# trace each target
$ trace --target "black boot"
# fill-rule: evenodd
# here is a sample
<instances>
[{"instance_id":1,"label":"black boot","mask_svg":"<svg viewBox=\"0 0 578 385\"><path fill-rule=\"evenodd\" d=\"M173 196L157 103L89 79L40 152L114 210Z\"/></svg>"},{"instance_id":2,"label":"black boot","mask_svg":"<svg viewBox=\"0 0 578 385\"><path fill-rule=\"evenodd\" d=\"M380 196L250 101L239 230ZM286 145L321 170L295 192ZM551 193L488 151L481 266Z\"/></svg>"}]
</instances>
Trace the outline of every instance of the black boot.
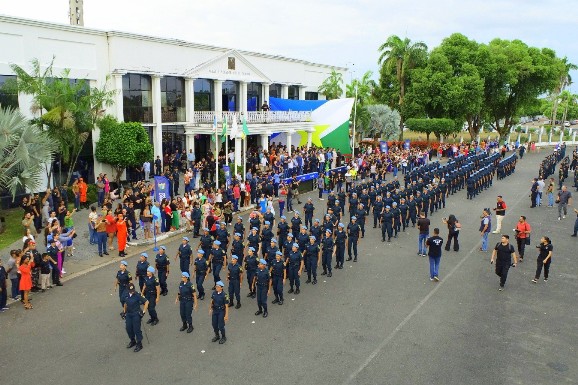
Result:
<instances>
[{"instance_id":1,"label":"black boot","mask_svg":"<svg viewBox=\"0 0 578 385\"><path fill-rule=\"evenodd\" d=\"M246 297L252 297L252 292L249 292Z\"/></svg>"},{"instance_id":2,"label":"black boot","mask_svg":"<svg viewBox=\"0 0 578 385\"><path fill-rule=\"evenodd\" d=\"M155 319L151 318L145 323L147 324L151 324L154 320Z\"/></svg>"},{"instance_id":3,"label":"black boot","mask_svg":"<svg viewBox=\"0 0 578 385\"><path fill-rule=\"evenodd\" d=\"M137 343L133 351L136 352L140 352L138 351L142 350L143 347L142 342L138 342L140 343Z\"/></svg>"},{"instance_id":4,"label":"black boot","mask_svg":"<svg viewBox=\"0 0 578 385\"><path fill-rule=\"evenodd\" d=\"M357 257L355 257L353 261L353 262L357 262Z\"/></svg>"},{"instance_id":5,"label":"black boot","mask_svg":"<svg viewBox=\"0 0 578 385\"><path fill-rule=\"evenodd\" d=\"M289 294L293 293L294 291L293 287L291 287L288 291Z\"/></svg>"},{"instance_id":6,"label":"black boot","mask_svg":"<svg viewBox=\"0 0 578 385\"><path fill-rule=\"evenodd\" d=\"M183 322L183 324L181 328L180 327L179 331L183 331L187 329L187 323L185 322Z\"/></svg>"},{"instance_id":7,"label":"black boot","mask_svg":"<svg viewBox=\"0 0 578 385\"><path fill-rule=\"evenodd\" d=\"M212 339L211 342L216 342L220 340L220 338L219 333L215 333L215 335Z\"/></svg>"},{"instance_id":8,"label":"black boot","mask_svg":"<svg viewBox=\"0 0 578 385\"><path fill-rule=\"evenodd\" d=\"M234 301L232 300L230 300L228 305L229 307L233 307L234 305Z\"/></svg>"},{"instance_id":9,"label":"black boot","mask_svg":"<svg viewBox=\"0 0 578 385\"><path fill-rule=\"evenodd\" d=\"M158 324L159 323L159 319L155 317L155 318L151 324L152 326L153 324L153 326Z\"/></svg>"},{"instance_id":10,"label":"black boot","mask_svg":"<svg viewBox=\"0 0 578 385\"><path fill-rule=\"evenodd\" d=\"M320 274L323 275L327 275L327 271L325 270Z\"/></svg>"},{"instance_id":11,"label":"black boot","mask_svg":"<svg viewBox=\"0 0 578 385\"><path fill-rule=\"evenodd\" d=\"M222 336L220 340L219 339L219 344L223 344L227 341L226 340L225 332L222 332Z\"/></svg>"},{"instance_id":12,"label":"black boot","mask_svg":"<svg viewBox=\"0 0 578 385\"><path fill-rule=\"evenodd\" d=\"M301 289L297 288L296 287L295 294L300 294L300 290Z\"/></svg>"},{"instance_id":13,"label":"black boot","mask_svg":"<svg viewBox=\"0 0 578 385\"><path fill-rule=\"evenodd\" d=\"M136 342L135 340L131 340L127 346L126 348L128 349L133 347L136 346Z\"/></svg>"},{"instance_id":14,"label":"black boot","mask_svg":"<svg viewBox=\"0 0 578 385\"><path fill-rule=\"evenodd\" d=\"M327 277L332 277L332 272L329 272L327 275Z\"/></svg>"},{"instance_id":15,"label":"black boot","mask_svg":"<svg viewBox=\"0 0 578 385\"><path fill-rule=\"evenodd\" d=\"M241 303L239 302L237 302L237 306L236 304L235 309L237 309L241 308Z\"/></svg>"},{"instance_id":16,"label":"black boot","mask_svg":"<svg viewBox=\"0 0 578 385\"><path fill-rule=\"evenodd\" d=\"M191 333L192 332L194 328L191 322L188 326L187 333Z\"/></svg>"}]
</instances>

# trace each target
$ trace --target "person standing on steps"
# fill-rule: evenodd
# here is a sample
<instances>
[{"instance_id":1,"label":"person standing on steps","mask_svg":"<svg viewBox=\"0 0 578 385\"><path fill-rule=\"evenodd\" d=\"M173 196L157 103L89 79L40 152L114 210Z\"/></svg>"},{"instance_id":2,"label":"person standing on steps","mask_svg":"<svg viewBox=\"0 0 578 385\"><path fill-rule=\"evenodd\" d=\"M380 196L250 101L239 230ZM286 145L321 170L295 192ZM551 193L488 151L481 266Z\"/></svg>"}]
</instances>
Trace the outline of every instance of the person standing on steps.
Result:
<instances>
[{"instance_id":1,"label":"person standing on steps","mask_svg":"<svg viewBox=\"0 0 578 385\"><path fill-rule=\"evenodd\" d=\"M190 275L186 272L181 272L181 281L175 302L175 304L179 303L181 320L183 324L179 330L183 331L187 330L187 333L191 333L194 328L192 322L192 312L197 309L197 298L194 287L190 281Z\"/></svg>"},{"instance_id":2,"label":"person standing on steps","mask_svg":"<svg viewBox=\"0 0 578 385\"><path fill-rule=\"evenodd\" d=\"M520 216L519 220L514 230L516 233L516 237L518 252L520 258L520 262L523 262L525 251L525 246L530 244L530 240L531 228L529 224L526 220L526 216Z\"/></svg>"},{"instance_id":3,"label":"person standing on steps","mask_svg":"<svg viewBox=\"0 0 578 385\"><path fill-rule=\"evenodd\" d=\"M223 345L226 341L226 334L225 325L228 320L228 308L229 296L223 292L224 284L221 280L215 283L215 290L212 295L212 300L210 304L209 314L212 316L212 324L215 335L211 341L214 342L218 342Z\"/></svg>"},{"instance_id":4,"label":"person standing on steps","mask_svg":"<svg viewBox=\"0 0 578 385\"><path fill-rule=\"evenodd\" d=\"M496 208L492 209L495 211L496 219L496 229L492 232L493 234L497 234L501 232L501 227L506 211L507 206L503 199L503 198L500 194L497 198Z\"/></svg>"},{"instance_id":5,"label":"person standing on steps","mask_svg":"<svg viewBox=\"0 0 578 385\"><path fill-rule=\"evenodd\" d=\"M535 277L532 281L533 283L537 283L539 279L541 274L542 268L544 269L544 282L548 282L549 270L552 258L553 248L550 238L546 236L543 236L540 241L540 244L535 248L539 249L539 254L537 260L537 267Z\"/></svg>"},{"instance_id":6,"label":"person standing on steps","mask_svg":"<svg viewBox=\"0 0 578 385\"><path fill-rule=\"evenodd\" d=\"M501 242L496 244L491 257L490 263L492 264L496 263L495 268L495 272L500 278L500 282L498 290L501 291L503 290L505 285L510 267L515 267L517 263L517 258L514 247L509 243L509 235L503 234L501 238ZM512 265L512 258L514 262Z\"/></svg>"}]
</instances>

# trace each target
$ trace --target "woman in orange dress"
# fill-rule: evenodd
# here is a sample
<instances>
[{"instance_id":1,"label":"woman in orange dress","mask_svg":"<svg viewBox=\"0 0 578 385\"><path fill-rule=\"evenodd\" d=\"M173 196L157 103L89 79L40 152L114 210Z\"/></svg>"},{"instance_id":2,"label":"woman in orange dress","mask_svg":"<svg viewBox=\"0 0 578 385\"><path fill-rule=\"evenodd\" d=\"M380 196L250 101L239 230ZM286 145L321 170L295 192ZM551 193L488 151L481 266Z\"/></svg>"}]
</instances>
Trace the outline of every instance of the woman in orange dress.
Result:
<instances>
[{"instance_id":1,"label":"woman in orange dress","mask_svg":"<svg viewBox=\"0 0 578 385\"><path fill-rule=\"evenodd\" d=\"M119 256L122 257L126 255L124 251L126 246L127 238L127 226L123 214L119 214L116 221L117 239L118 244Z\"/></svg>"},{"instance_id":2,"label":"woman in orange dress","mask_svg":"<svg viewBox=\"0 0 578 385\"><path fill-rule=\"evenodd\" d=\"M107 210L107 211L105 219L106 219L106 230L108 238L108 246L110 250L114 249L112 245L113 239L116 233L116 222L111 210Z\"/></svg>"},{"instance_id":3,"label":"woman in orange dress","mask_svg":"<svg viewBox=\"0 0 578 385\"><path fill-rule=\"evenodd\" d=\"M28 298L29 292L32 287L32 282L31 271L34 266L34 262L30 260L30 254L25 254L22 258L18 270L20 274L19 290L23 292L23 300L25 309L32 309L32 306L29 302Z\"/></svg>"},{"instance_id":4,"label":"woman in orange dress","mask_svg":"<svg viewBox=\"0 0 578 385\"><path fill-rule=\"evenodd\" d=\"M87 197L87 193L88 187L86 183L84 182L82 176L79 180L78 186L79 190L80 198L80 208L84 208L82 207L88 208Z\"/></svg>"}]
</instances>

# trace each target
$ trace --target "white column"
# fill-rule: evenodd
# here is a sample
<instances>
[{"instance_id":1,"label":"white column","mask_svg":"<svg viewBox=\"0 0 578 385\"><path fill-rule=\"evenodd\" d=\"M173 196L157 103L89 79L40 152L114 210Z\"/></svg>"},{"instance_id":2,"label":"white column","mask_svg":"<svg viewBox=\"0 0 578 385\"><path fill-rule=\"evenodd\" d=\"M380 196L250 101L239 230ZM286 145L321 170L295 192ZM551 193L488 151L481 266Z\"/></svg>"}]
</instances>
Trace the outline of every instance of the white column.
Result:
<instances>
[{"instance_id":1,"label":"white column","mask_svg":"<svg viewBox=\"0 0 578 385\"><path fill-rule=\"evenodd\" d=\"M223 81L221 80L214 80L213 82L214 98L214 110L218 115L217 119L221 122L221 118L219 114L223 112L222 103L222 85Z\"/></svg>"},{"instance_id":2,"label":"white column","mask_svg":"<svg viewBox=\"0 0 578 385\"><path fill-rule=\"evenodd\" d=\"M247 82L241 81L239 83L239 106L238 111L241 112L246 113L247 111Z\"/></svg>"},{"instance_id":3,"label":"white column","mask_svg":"<svg viewBox=\"0 0 578 385\"><path fill-rule=\"evenodd\" d=\"M288 85L286 84L282 84L281 91L281 98L286 99L288 99Z\"/></svg>"},{"instance_id":4,"label":"white column","mask_svg":"<svg viewBox=\"0 0 578 385\"><path fill-rule=\"evenodd\" d=\"M560 132L560 137L559 142L562 143L563 141L564 130L562 127L562 130Z\"/></svg>"},{"instance_id":5,"label":"white column","mask_svg":"<svg viewBox=\"0 0 578 385\"><path fill-rule=\"evenodd\" d=\"M552 143L552 140L553 130L552 128L549 134L548 143Z\"/></svg>"},{"instance_id":6,"label":"white column","mask_svg":"<svg viewBox=\"0 0 578 385\"><path fill-rule=\"evenodd\" d=\"M574 145L576 141L576 139L577 131L573 131L572 136L572 141Z\"/></svg>"},{"instance_id":7,"label":"white column","mask_svg":"<svg viewBox=\"0 0 578 385\"><path fill-rule=\"evenodd\" d=\"M188 156L188 154L190 149L192 149L194 154L195 152L195 148L194 144L195 136L194 129L191 127L186 126L185 129L185 138L186 152Z\"/></svg>"},{"instance_id":8,"label":"white column","mask_svg":"<svg viewBox=\"0 0 578 385\"><path fill-rule=\"evenodd\" d=\"M194 123L194 80L196 79L190 78L185 78L185 92L186 114L186 122L190 123Z\"/></svg>"},{"instance_id":9,"label":"white column","mask_svg":"<svg viewBox=\"0 0 578 385\"><path fill-rule=\"evenodd\" d=\"M234 151L235 155L234 166L234 170L232 175L236 175L237 174L238 166L241 165L242 157L242 141L241 137L238 133L235 138L235 149Z\"/></svg>"},{"instance_id":10,"label":"white column","mask_svg":"<svg viewBox=\"0 0 578 385\"><path fill-rule=\"evenodd\" d=\"M262 83L262 98L261 103L266 102L264 101L269 101L269 88L270 84L268 83ZM259 108L260 108L260 106L256 106Z\"/></svg>"},{"instance_id":11,"label":"white column","mask_svg":"<svg viewBox=\"0 0 578 385\"><path fill-rule=\"evenodd\" d=\"M123 89L122 78L123 74L113 74L113 78L114 82L113 86L116 91L115 96L115 113L117 120L121 122L124 121L123 102Z\"/></svg>"},{"instance_id":12,"label":"white column","mask_svg":"<svg viewBox=\"0 0 578 385\"><path fill-rule=\"evenodd\" d=\"M152 98L153 120L154 125L153 130L153 135L154 157L160 156L161 161L163 159L162 142L162 117L161 98L160 75L151 75L152 85Z\"/></svg>"},{"instance_id":13,"label":"white column","mask_svg":"<svg viewBox=\"0 0 578 385\"><path fill-rule=\"evenodd\" d=\"M261 134L260 136L261 142L261 146L263 150L267 150L268 152L269 138L269 134Z\"/></svg>"},{"instance_id":14,"label":"white column","mask_svg":"<svg viewBox=\"0 0 578 385\"><path fill-rule=\"evenodd\" d=\"M294 133L294 131L290 131L286 133L287 141L286 139L287 150L290 157L291 155L292 137L292 136Z\"/></svg>"},{"instance_id":15,"label":"white column","mask_svg":"<svg viewBox=\"0 0 578 385\"><path fill-rule=\"evenodd\" d=\"M299 100L305 100L305 94L306 86L299 86Z\"/></svg>"}]
</instances>

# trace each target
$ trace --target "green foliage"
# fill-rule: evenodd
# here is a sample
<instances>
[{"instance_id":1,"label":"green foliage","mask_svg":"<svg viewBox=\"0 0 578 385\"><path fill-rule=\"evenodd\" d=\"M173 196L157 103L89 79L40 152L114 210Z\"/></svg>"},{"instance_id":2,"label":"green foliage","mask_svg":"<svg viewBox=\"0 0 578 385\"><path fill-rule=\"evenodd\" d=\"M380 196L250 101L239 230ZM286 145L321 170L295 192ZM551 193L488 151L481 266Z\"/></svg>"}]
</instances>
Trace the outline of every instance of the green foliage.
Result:
<instances>
[{"instance_id":1,"label":"green foliage","mask_svg":"<svg viewBox=\"0 0 578 385\"><path fill-rule=\"evenodd\" d=\"M363 133L367 136L374 138L381 138L387 140L391 140L397 138L399 135L399 126L401 118L398 112L383 104L378 104L376 105L370 105L366 107L368 113L370 117L370 124L364 129Z\"/></svg>"},{"instance_id":2,"label":"green foliage","mask_svg":"<svg viewBox=\"0 0 578 385\"><path fill-rule=\"evenodd\" d=\"M321 94L325 95L326 99L330 100L333 99L337 99L341 97L343 93L343 87L342 89L343 81L343 75L335 70L332 70L330 76L323 81L323 83L319 86L318 90Z\"/></svg>"},{"instance_id":3,"label":"green foliage","mask_svg":"<svg viewBox=\"0 0 578 385\"><path fill-rule=\"evenodd\" d=\"M441 135L448 136L456 131L456 125L454 121L450 119L441 118L427 119L421 119L411 118L406 121L407 127L412 131L418 132L426 134L427 141L429 142L429 137L432 132L438 137Z\"/></svg>"},{"instance_id":4,"label":"green foliage","mask_svg":"<svg viewBox=\"0 0 578 385\"><path fill-rule=\"evenodd\" d=\"M8 190L13 198L21 188L36 192L41 188L42 178L46 165L50 164L57 147L43 131L36 126L31 124L19 111L0 108L0 152L3 156L0 160L0 190Z\"/></svg>"},{"instance_id":5,"label":"green foliage","mask_svg":"<svg viewBox=\"0 0 578 385\"><path fill-rule=\"evenodd\" d=\"M371 79L373 75L372 71L367 71L362 77L361 79L354 79L351 84L346 85L346 97L351 98L356 98L356 107L352 111L350 120L353 121L355 118L356 132L364 132L369 127L370 123L371 117L367 109L368 105L373 104L374 100L374 93L376 86L375 80Z\"/></svg>"},{"instance_id":6,"label":"green foliage","mask_svg":"<svg viewBox=\"0 0 578 385\"><path fill-rule=\"evenodd\" d=\"M99 140L96 144L95 156L98 161L111 165L115 171L115 180L120 184L120 176L126 167L139 166L147 160L153 159L153 147L149 140L148 134L144 127L139 123L129 122L130 123L119 122L112 117L106 115L98 124L100 131L100 136Z\"/></svg>"}]
</instances>

